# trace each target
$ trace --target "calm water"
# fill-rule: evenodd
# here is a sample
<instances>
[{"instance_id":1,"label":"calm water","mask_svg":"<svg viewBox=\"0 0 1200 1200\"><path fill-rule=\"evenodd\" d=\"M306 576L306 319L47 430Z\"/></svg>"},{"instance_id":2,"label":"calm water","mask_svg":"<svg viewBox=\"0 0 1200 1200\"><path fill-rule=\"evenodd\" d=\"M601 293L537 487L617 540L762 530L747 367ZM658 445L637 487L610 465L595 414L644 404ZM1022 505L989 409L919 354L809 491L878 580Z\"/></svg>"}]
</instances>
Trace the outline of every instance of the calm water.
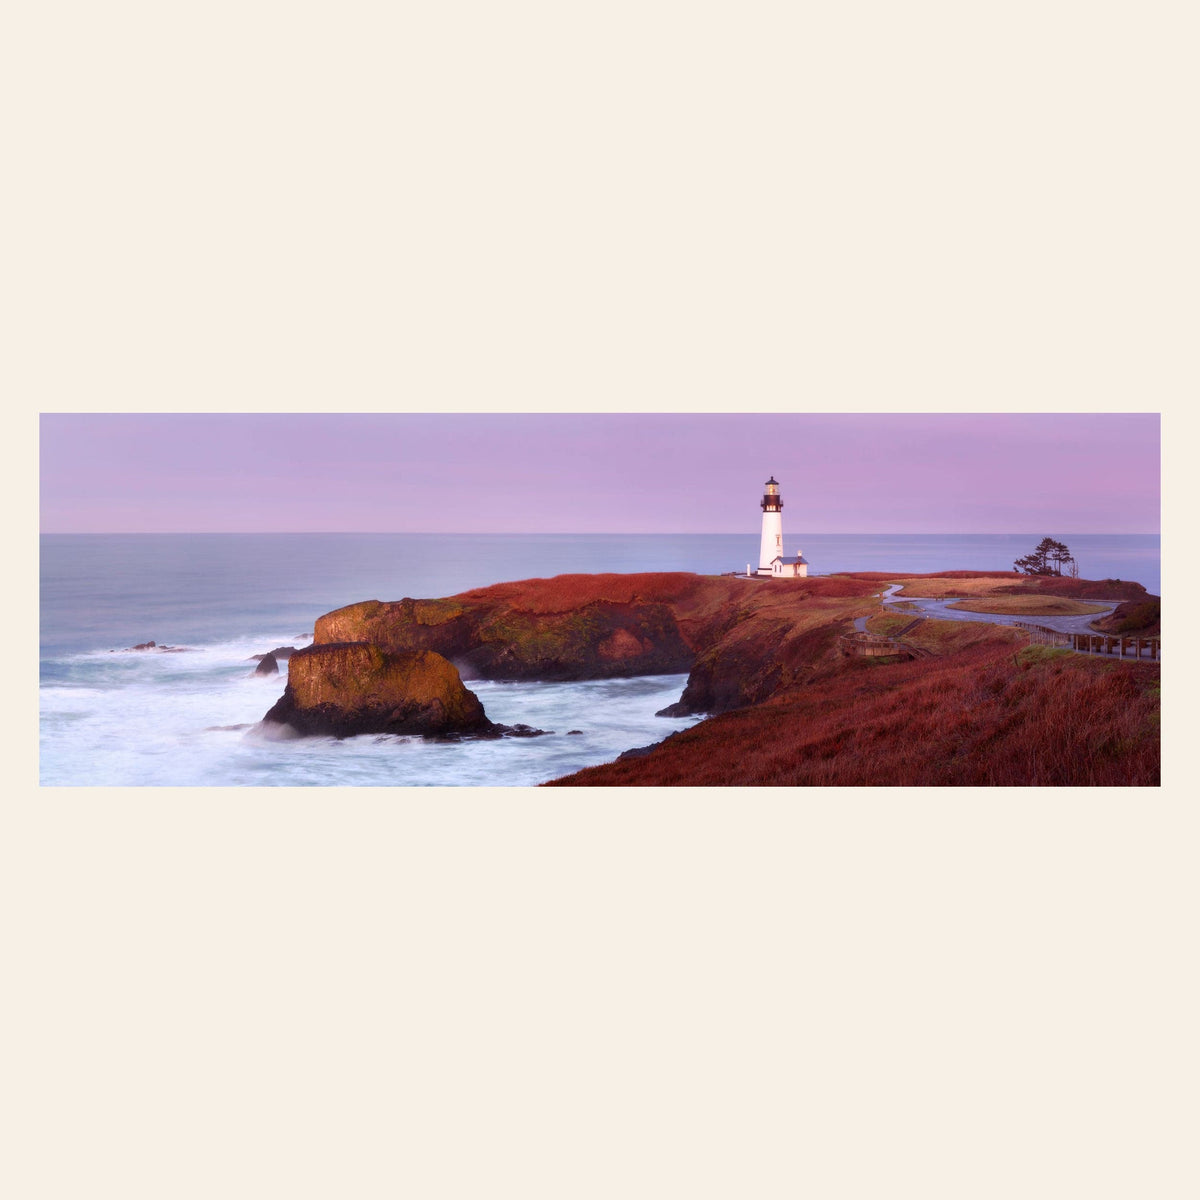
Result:
<instances>
[{"instance_id":1,"label":"calm water","mask_svg":"<svg viewBox=\"0 0 1200 1200\"><path fill-rule=\"evenodd\" d=\"M317 615L358 600L442 596L494 582L571 572L679 570L713 573L741 569L757 554L758 537L740 535L443 535L375 534L44 535L41 540L41 781L48 785L530 785L612 757L692 723L653 716L681 693L685 676L572 684L472 684L491 719L557 730L555 737L443 745L396 738L265 742L251 732L212 728L256 722L282 692L286 677L254 678L251 656L279 645L306 645ZM1042 535L811 535L800 540L812 573L860 570L1008 569L1016 556L1029 552ZM1085 577L1132 579L1159 593L1159 536L1053 534L1070 546ZM150 640L191 649L179 654L111 653Z\"/></svg>"}]
</instances>

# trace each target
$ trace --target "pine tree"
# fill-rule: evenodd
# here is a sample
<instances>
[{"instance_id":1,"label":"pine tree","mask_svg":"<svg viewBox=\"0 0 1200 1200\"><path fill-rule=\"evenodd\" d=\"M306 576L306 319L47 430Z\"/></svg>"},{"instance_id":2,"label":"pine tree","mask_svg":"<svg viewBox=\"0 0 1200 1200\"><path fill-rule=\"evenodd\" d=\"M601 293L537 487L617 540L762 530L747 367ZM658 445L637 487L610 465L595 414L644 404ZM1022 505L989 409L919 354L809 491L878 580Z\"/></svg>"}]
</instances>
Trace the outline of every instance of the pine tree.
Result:
<instances>
[{"instance_id":1,"label":"pine tree","mask_svg":"<svg viewBox=\"0 0 1200 1200\"><path fill-rule=\"evenodd\" d=\"M1050 543L1047 556L1049 563L1053 564L1055 575L1061 575L1063 566L1070 561L1071 556L1068 548L1064 543L1051 539L1047 539Z\"/></svg>"},{"instance_id":2,"label":"pine tree","mask_svg":"<svg viewBox=\"0 0 1200 1200\"><path fill-rule=\"evenodd\" d=\"M1061 575L1063 565L1074 561L1066 544L1049 537L1044 537L1031 554L1014 560L1014 570L1027 575Z\"/></svg>"}]
</instances>

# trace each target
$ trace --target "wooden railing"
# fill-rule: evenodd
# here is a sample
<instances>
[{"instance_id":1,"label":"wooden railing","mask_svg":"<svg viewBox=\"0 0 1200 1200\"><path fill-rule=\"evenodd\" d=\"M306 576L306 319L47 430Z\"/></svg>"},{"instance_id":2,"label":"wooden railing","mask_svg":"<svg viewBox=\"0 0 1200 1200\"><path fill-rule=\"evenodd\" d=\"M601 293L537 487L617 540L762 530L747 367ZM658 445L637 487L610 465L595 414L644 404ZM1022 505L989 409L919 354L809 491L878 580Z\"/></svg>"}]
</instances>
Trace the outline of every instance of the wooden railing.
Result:
<instances>
[{"instance_id":1,"label":"wooden railing","mask_svg":"<svg viewBox=\"0 0 1200 1200\"><path fill-rule=\"evenodd\" d=\"M1071 635L1067 633L1029 622L1017 621L1013 624L1029 633L1030 644L1039 644L1063 647L1071 647Z\"/></svg>"},{"instance_id":2,"label":"wooden railing","mask_svg":"<svg viewBox=\"0 0 1200 1200\"><path fill-rule=\"evenodd\" d=\"M1130 657L1138 659L1146 657L1154 661L1161 661L1160 639L1080 633L1070 634L1072 641L1072 649L1086 653L1113 654L1123 658Z\"/></svg>"},{"instance_id":3,"label":"wooden railing","mask_svg":"<svg viewBox=\"0 0 1200 1200\"><path fill-rule=\"evenodd\" d=\"M1029 633L1031 644L1043 644L1067 648L1083 653L1114 655L1122 658L1149 659L1153 661L1161 661L1160 639L1101 634L1086 632L1065 632L1028 622L1017 621L1016 625Z\"/></svg>"},{"instance_id":4,"label":"wooden railing","mask_svg":"<svg viewBox=\"0 0 1200 1200\"><path fill-rule=\"evenodd\" d=\"M878 656L903 655L914 658L932 656L932 652L924 648L901 642L892 637L862 632L841 636L839 640L842 653L863 656Z\"/></svg>"}]
</instances>

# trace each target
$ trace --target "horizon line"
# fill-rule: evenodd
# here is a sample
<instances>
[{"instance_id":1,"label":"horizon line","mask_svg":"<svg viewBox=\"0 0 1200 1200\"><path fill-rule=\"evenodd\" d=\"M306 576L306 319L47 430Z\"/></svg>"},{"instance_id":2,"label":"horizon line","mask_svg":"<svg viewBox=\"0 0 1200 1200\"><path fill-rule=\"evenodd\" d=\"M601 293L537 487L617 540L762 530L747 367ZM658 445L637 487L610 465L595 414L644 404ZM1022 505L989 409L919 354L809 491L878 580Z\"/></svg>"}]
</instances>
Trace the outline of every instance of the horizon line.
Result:
<instances>
[{"instance_id":1,"label":"horizon line","mask_svg":"<svg viewBox=\"0 0 1200 1200\"><path fill-rule=\"evenodd\" d=\"M681 537L731 536L757 538L758 531L685 531L671 530L649 531L560 531L544 530L472 531L402 530L182 530L38 530L40 536L377 536L493 537L498 536L560 536L589 537L593 536L648 537L674 536ZM906 531L902 530L871 531L867 530L846 531L806 530L790 537L817 536L1002 536L1025 537L1049 536L1038 530L975 530L971 531L939 530ZM1062 530L1058 536L1162 536L1161 530L1100 531Z\"/></svg>"}]
</instances>

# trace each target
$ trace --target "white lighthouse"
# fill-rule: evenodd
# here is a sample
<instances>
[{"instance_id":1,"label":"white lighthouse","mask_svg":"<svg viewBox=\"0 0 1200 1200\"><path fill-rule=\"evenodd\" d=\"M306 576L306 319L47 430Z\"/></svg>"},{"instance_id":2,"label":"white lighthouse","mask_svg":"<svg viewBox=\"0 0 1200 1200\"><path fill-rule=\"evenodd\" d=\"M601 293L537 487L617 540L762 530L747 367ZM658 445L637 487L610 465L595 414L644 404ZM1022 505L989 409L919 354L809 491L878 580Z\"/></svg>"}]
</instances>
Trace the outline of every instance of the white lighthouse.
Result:
<instances>
[{"instance_id":1,"label":"white lighthouse","mask_svg":"<svg viewBox=\"0 0 1200 1200\"><path fill-rule=\"evenodd\" d=\"M761 504L763 513L758 574L772 575L772 563L776 557L782 556L782 511L783 503L779 490L779 485L773 476L767 481Z\"/></svg>"},{"instance_id":2,"label":"white lighthouse","mask_svg":"<svg viewBox=\"0 0 1200 1200\"><path fill-rule=\"evenodd\" d=\"M761 505L763 514L758 575L779 577L783 576L806 577L808 564L798 550L794 557L783 557L782 512L783 503L779 489L780 485L772 476L766 483Z\"/></svg>"}]
</instances>

